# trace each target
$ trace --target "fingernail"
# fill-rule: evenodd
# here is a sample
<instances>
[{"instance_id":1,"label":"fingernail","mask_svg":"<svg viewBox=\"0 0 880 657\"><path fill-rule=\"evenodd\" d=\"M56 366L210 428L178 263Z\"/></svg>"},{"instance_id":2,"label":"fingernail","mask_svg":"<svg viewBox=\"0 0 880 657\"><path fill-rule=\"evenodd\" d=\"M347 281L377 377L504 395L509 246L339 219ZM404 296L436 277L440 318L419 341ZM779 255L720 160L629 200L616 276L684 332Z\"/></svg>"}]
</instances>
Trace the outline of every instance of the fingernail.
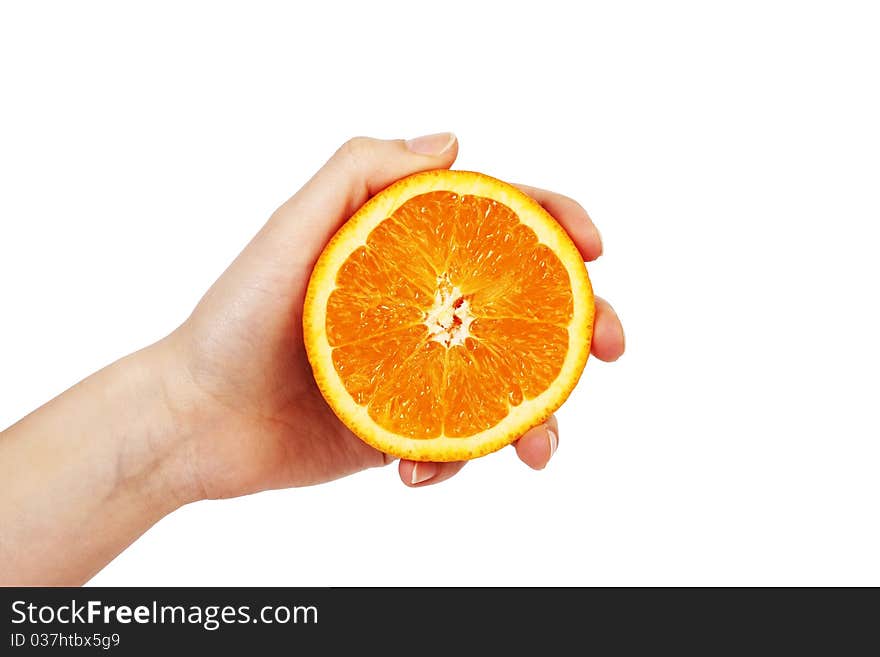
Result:
<instances>
[{"instance_id":1,"label":"fingernail","mask_svg":"<svg viewBox=\"0 0 880 657\"><path fill-rule=\"evenodd\" d=\"M550 453L550 457L552 457L557 449L558 445L558 437L552 428L548 427L547 431L549 444Z\"/></svg>"},{"instance_id":2,"label":"fingernail","mask_svg":"<svg viewBox=\"0 0 880 657\"><path fill-rule=\"evenodd\" d=\"M437 156L441 155L451 148L456 140L456 136L450 132L443 132L422 136L404 141L406 146L411 151L415 153L424 155Z\"/></svg>"},{"instance_id":3,"label":"fingernail","mask_svg":"<svg viewBox=\"0 0 880 657\"><path fill-rule=\"evenodd\" d=\"M416 462L413 467L411 477L411 484L414 485L424 482L434 477L436 473L436 465L431 462Z\"/></svg>"},{"instance_id":4,"label":"fingernail","mask_svg":"<svg viewBox=\"0 0 880 657\"><path fill-rule=\"evenodd\" d=\"M594 226L598 239L600 247L599 254L601 257L604 253L604 241L602 235L600 231L597 227Z\"/></svg>"}]
</instances>

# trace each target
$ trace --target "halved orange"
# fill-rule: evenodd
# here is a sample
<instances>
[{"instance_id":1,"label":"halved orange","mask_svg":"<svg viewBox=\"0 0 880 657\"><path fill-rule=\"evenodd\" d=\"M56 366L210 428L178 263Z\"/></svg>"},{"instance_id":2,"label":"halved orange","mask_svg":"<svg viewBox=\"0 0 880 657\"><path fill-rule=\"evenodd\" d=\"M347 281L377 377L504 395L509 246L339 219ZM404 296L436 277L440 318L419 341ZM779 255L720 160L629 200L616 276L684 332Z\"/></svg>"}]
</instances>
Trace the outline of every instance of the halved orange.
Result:
<instances>
[{"instance_id":1,"label":"halved orange","mask_svg":"<svg viewBox=\"0 0 880 657\"><path fill-rule=\"evenodd\" d=\"M321 253L311 275L304 307L304 342L318 387L336 414L362 440L388 454L414 460L451 461L476 458L505 446L548 417L565 401L579 379L589 354L594 314L594 298L583 259L565 231L537 202L513 186L477 172L438 170L415 174L394 183L367 202L338 231Z\"/></svg>"}]
</instances>

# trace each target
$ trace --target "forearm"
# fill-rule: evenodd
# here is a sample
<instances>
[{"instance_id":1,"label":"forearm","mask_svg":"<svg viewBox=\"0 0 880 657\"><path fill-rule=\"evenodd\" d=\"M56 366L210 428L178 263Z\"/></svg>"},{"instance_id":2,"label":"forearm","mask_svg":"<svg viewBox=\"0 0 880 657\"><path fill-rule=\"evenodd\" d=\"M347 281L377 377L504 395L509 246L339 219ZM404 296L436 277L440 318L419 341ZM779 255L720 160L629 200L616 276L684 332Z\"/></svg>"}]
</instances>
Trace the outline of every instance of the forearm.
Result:
<instances>
[{"instance_id":1,"label":"forearm","mask_svg":"<svg viewBox=\"0 0 880 657\"><path fill-rule=\"evenodd\" d=\"M0 434L0 584L75 585L84 583L163 516L190 500L185 454L186 440L170 409L165 349L160 343L119 360L79 383Z\"/></svg>"}]
</instances>

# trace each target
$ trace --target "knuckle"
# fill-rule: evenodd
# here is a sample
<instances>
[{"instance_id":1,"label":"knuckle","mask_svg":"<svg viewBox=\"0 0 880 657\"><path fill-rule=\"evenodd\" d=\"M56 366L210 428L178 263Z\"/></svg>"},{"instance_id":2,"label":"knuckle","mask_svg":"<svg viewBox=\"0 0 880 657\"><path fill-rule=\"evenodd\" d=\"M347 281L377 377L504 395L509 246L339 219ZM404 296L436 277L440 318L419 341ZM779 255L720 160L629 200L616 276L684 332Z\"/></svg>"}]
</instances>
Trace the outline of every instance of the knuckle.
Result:
<instances>
[{"instance_id":1,"label":"knuckle","mask_svg":"<svg viewBox=\"0 0 880 657\"><path fill-rule=\"evenodd\" d=\"M361 136L356 136L345 142L340 148L338 152L344 159L354 162L362 161L372 148L373 140L367 137Z\"/></svg>"}]
</instances>

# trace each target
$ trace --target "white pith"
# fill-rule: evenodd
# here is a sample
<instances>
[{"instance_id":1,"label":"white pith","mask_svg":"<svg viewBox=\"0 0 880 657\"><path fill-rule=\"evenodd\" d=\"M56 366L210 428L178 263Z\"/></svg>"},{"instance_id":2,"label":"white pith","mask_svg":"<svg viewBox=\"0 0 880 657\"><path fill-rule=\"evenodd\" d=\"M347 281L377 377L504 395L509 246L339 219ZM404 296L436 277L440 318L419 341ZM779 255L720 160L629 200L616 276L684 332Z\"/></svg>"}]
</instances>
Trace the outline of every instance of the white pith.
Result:
<instances>
[{"instance_id":1,"label":"white pith","mask_svg":"<svg viewBox=\"0 0 880 657\"><path fill-rule=\"evenodd\" d=\"M434 303L425 316L424 323L431 335L431 340L438 342L448 348L463 344L469 335L469 328L474 319L470 311L470 302L463 295L459 287L452 285L447 274L443 274L437 278L437 289L435 293Z\"/></svg>"}]
</instances>

